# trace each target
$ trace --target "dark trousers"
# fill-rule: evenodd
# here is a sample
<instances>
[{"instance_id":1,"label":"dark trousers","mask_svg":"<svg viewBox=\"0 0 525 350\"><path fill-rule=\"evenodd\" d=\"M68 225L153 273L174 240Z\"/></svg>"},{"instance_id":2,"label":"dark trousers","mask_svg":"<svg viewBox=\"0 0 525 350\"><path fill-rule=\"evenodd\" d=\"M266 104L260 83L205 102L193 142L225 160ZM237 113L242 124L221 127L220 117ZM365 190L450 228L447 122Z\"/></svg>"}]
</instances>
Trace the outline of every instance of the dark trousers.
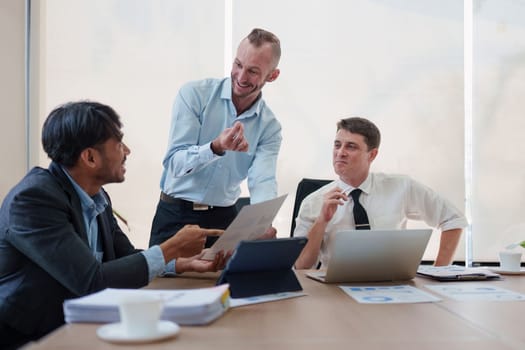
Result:
<instances>
[{"instance_id":1,"label":"dark trousers","mask_svg":"<svg viewBox=\"0 0 525 350\"><path fill-rule=\"evenodd\" d=\"M237 214L237 210L235 206L225 207L212 207L207 210L194 210L191 202L176 199L168 201L160 199L158 204L152 224L149 246L157 245L165 241L178 232L181 228L187 224L194 224L204 228L225 229L229 226ZM206 247L211 246L217 237L209 237L206 243Z\"/></svg>"}]
</instances>

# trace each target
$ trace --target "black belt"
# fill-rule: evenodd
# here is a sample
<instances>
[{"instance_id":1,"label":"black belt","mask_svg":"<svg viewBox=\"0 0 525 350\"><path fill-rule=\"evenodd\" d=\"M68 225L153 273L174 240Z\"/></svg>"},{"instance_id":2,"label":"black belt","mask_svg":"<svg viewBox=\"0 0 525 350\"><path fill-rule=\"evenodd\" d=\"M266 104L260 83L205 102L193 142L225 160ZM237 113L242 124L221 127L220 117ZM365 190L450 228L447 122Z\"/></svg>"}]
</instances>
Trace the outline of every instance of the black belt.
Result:
<instances>
[{"instance_id":1,"label":"black belt","mask_svg":"<svg viewBox=\"0 0 525 350\"><path fill-rule=\"evenodd\" d=\"M231 208L229 207L225 207L213 206L205 204L197 203L178 198L173 197L163 192L161 192L160 196L160 200L167 203L179 205L188 209L190 209L194 211L205 211L215 209Z\"/></svg>"}]
</instances>

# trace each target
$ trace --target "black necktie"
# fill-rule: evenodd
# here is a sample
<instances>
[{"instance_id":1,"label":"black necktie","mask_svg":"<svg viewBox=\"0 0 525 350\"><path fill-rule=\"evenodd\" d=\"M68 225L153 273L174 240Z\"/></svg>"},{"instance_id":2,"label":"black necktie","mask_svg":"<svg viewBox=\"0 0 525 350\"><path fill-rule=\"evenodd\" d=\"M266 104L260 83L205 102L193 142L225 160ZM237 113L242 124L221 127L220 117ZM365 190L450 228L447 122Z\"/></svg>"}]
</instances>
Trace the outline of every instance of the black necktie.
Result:
<instances>
[{"instance_id":1,"label":"black necktie","mask_svg":"<svg viewBox=\"0 0 525 350\"><path fill-rule=\"evenodd\" d=\"M359 197L362 191L362 190L358 189L354 189L350 194L352 196L354 204L353 209L353 213L355 224L356 230L370 230L369 220L367 214L365 210L359 201Z\"/></svg>"}]
</instances>

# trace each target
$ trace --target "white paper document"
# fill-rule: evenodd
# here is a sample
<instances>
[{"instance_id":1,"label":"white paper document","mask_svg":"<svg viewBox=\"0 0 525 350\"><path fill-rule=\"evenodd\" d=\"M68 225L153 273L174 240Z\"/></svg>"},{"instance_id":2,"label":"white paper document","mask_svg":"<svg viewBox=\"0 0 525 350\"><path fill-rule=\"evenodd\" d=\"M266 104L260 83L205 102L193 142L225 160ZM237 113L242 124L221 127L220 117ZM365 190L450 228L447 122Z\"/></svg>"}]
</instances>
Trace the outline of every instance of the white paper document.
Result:
<instances>
[{"instance_id":1,"label":"white paper document","mask_svg":"<svg viewBox=\"0 0 525 350\"><path fill-rule=\"evenodd\" d=\"M397 286L339 286L342 290L358 302L360 303L377 304L408 303L439 302L441 299L429 293L408 285L399 285Z\"/></svg>"},{"instance_id":2,"label":"white paper document","mask_svg":"<svg viewBox=\"0 0 525 350\"><path fill-rule=\"evenodd\" d=\"M307 296L304 292L280 292L282 293L277 293L257 296L245 298L230 298L230 306L231 308L254 304L261 303L269 302L286 299L303 296Z\"/></svg>"},{"instance_id":3,"label":"white paper document","mask_svg":"<svg viewBox=\"0 0 525 350\"><path fill-rule=\"evenodd\" d=\"M234 220L212 246L207 251L202 258L206 260L213 260L216 253L222 250L223 252L233 251L241 240L253 240L264 234L269 227L271 227L273 221L284 201L287 195L286 194L279 197L266 201L242 207L240 211Z\"/></svg>"},{"instance_id":4,"label":"white paper document","mask_svg":"<svg viewBox=\"0 0 525 350\"><path fill-rule=\"evenodd\" d=\"M66 300L63 306L66 323L83 322L104 323L120 321L118 306L121 300L130 296L139 294L154 295L162 299L164 306L161 319L175 322L184 325L199 325L209 323L223 314L229 308L229 284L208 288L177 290L131 289L114 289L110 288L79 298Z\"/></svg>"},{"instance_id":5,"label":"white paper document","mask_svg":"<svg viewBox=\"0 0 525 350\"><path fill-rule=\"evenodd\" d=\"M525 300L525 295L495 286L491 283L445 283L447 284L431 285L425 285L425 287L439 294L458 301L521 301Z\"/></svg>"}]
</instances>

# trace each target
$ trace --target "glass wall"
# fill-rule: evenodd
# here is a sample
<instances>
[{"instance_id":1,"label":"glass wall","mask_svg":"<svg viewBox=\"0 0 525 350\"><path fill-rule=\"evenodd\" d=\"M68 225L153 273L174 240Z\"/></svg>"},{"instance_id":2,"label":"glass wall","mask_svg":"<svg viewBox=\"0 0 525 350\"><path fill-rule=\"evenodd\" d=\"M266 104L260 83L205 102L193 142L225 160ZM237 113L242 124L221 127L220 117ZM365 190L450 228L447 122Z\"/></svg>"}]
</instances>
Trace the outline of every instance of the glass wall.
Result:
<instances>
[{"instance_id":1,"label":"glass wall","mask_svg":"<svg viewBox=\"0 0 525 350\"><path fill-rule=\"evenodd\" d=\"M524 106L525 86L525 20L525 3L521 1L503 0L475 1L474 16L473 54L474 58L473 123L473 174L472 225L474 257L479 260L494 260L496 253L508 244L525 240L525 145L522 139L525 129Z\"/></svg>"},{"instance_id":2,"label":"glass wall","mask_svg":"<svg viewBox=\"0 0 525 350\"><path fill-rule=\"evenodd\" d=\"M132 151L125 183L107 186L115 207L129 220L132 240L140 247L146 247L151 220L158 198L162 159L166 148L172 101L180 86L188 80L224 76L225 57L235 52L238 43L254 26L269 29L280 37L283 51L280 78L264 87L264 97L283 125L283 141L278 167L279 192L289 195L275 222L280 237L288 236L296 186L302 177L334 178L331 162L331 149L337 120L349 116L364 116L375 122L382 131L383 141L372 171L408 174L438 191L460 208L465 207L463 65L463 2L455 0L310 0L225 1L211 0L98 0L84 1L48 0L39 2L40 34L39 69L41 107L39 113L41 121L54 106L69 100L92 99L111 104L123 117L125 138ZM521 129L518 114L524 84L522 63L524 10L521 2L492 0L474 2L474 182L472 227L474 239L474 260L496 260L496 254L503 244L525 237L525 230L520 231L520 215L525 205L519 194L523 181L518 136ZM435 258L439 236L434 234L424 258ZM455 258L464 259L463 241ZM42 154L39 163L48 164ZM499 190L492 190L496 182Z\"/></svg>"},{"instance_id":3,"label":"glass wall","mask_svg":"<svg viewBox=\"0 0 525 350\"><path fill-rule=\"evenodd\" d=\"M264 26L279 34L282 41L283 53L280 78L266 88L265 95L282 123L284 139L279 164L279 183L282 192L293 194L297 184L302 177L334 178L331 162L331 153L336 123L341 118L351 116L367 117L376 123L382 132L382 146L371 170L381 172L406 173L440 192L461 209L464 205L463 151L463 4L455 0L439 1L374 1L364 0L288 1L268 0L263 8L258 7L258 1L234 1L233 27L237 40L253 26ZM280 220L287 229L294 201L289 200L281 212ZM425 257L430 260L435 258L439 236L435 233ZM463 259L464 251L460 247L457 257Z\"/></svg>"},{"instance_id":4,"label":"glass wall","mask_svg":"<svg viewBox=\"0 0 525 350\"><path fill-rule=\"evenodd\" d=\"M162 169L162 161L167 145L171 105L179 87L188 80L223 75L224 33L223 2L214 0L182 1L165 0L159 1L100 0L86 1L49 0L40 2L41 31L43 35L40 62L41 89L39 95L44 97L40 113L41 123L52 108L67 101L86 99L99 101L110 105L121 115L124 126L124 140L132 151L127 161L126 181L122 184L109 185L105 187L111 195L114 208L129 221L131 239L138 247L147 247L151 222L160 193L159 182ZM41 163L47 164L46 155L41 153Z\"/></svg>"}]
</instances>

